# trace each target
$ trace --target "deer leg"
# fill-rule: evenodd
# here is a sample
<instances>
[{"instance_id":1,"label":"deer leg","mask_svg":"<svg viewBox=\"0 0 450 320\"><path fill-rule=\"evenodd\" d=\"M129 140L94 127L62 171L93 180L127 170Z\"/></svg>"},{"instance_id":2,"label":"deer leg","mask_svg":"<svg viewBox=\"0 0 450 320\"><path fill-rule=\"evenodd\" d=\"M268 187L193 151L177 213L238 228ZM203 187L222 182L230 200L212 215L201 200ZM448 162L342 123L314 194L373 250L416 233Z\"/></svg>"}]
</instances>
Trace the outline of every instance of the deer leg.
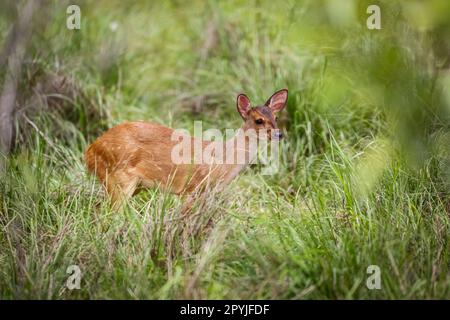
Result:
<instances>
[{"instance_id":1,"label":"deer leg","mask_svg":"<svg viewBox=\"0 0 450 320\"><path fill-rule=\"evenodd\" d=\"M197 186L192 193L190 193L188 197L184 203L181 209L182 216L184 216L191 213L193 205L197 202L202 206L205 202L209 193L207 190L210 187L209 180L206 180L206 183L204 182ZM219 183L214 185L213 184L214 193L220 193L221 190L223 190L225 183Z\"/></svg>"},{"instance_id":2,"label":"deer leg","mask_svg":"<svg viewBox=\"0 0 450 320\"><path fill-rule=\"evenodd\" d=\"M186 200L183 204L181 208L181 215L184 216L185 216L191 213L192 207L196 199L196 197L194 197L194 194L190 194Z\"/></svg>"},{"instance_id":3,"label":"deer leg","mask_svg":"<svg viewBox=\"0 0 450 320\"><path fill-rule=\"evenodd\" d=\"M117 171L113 174L109 175L106 182L106 186L108 193L111 197L112 204L114 209L120 208L124 203L127 200L132 196L135 191L137 187L139 182L139 178L135 176L129 174L124 171Z\"/></svg>"},{"instance_id":4,"label":"deer leg","mask_svg":"<svg viewBox=\"0 0 450 320\"><path fill-rule=\"evenodd\" d=\"M204 202L207 196L207 192L203 192L196 191L198 192L191 193L183 204L181 210L182 217L191 213L192 213L192 209L195 203L197 203L201 206Z\"/></svg>"}]
</instances>

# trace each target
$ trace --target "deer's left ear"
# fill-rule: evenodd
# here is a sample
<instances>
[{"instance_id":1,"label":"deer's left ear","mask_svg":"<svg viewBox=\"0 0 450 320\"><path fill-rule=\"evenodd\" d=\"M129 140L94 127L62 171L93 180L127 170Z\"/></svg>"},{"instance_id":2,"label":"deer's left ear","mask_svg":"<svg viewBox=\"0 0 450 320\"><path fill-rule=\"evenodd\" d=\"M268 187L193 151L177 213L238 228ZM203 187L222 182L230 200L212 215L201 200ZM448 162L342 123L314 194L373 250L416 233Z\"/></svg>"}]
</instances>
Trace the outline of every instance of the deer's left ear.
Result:
<instances>
[{"instance_id":1,"label":"deer's left ear","mask_svg":"<svg viewBox=\"0 0 450 320\"><path fill-rule=\"evenodd\" d=\"M264 106L270 107L274 113L281 111L285 106L288 98L288 90L286 89L281 89L273 94L267 101Z\"/></svg>"}]
</instances>

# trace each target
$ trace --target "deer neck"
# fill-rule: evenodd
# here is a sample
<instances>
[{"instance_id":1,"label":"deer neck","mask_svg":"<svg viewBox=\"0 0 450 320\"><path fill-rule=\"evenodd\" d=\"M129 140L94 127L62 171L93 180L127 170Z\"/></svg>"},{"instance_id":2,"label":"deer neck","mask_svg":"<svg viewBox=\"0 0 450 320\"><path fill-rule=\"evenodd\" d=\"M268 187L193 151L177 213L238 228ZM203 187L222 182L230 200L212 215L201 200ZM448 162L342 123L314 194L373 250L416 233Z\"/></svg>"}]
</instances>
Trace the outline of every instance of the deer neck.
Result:
<instances>
[{"instance_id":1,"label":"deer neck","mask_svg":"<svg viewBox=\"0 0 450 320\"><path fill-rule=\"evenodd\" d=\"M225 159L225 166L223 167L225 172L225 180L228 182L238 175L246 166L254 160L257 154L257 142L256 137L253 137L247 134L247 131L245 127L241 127L237 132L234 137L228 140L224 143Z\"/></svg>"},{"instance_id":2,"label":"deer neck","mask_svg":"<svg viewBox=\"0 0 450 320\"><path fill-rule=\"evenodd\" d=\"M250 132L244 127L237 130L236 134L231 138L225 141L216 141L206 145L204 151L203 149L204 154L211 154L212 158L208 158L207 163L215 163L208 175L216 178L220 180L225 184L230 182L234 178L250 163L255 159L257 152L258 141L254 132ZM221 161L219 163L215 162L217 160Z\"/></svg>"},{"instance_id":3,"label":"deer neck","mask_svg":"<svg viewBox=\"0 0 450 320\"><path fill-rule=\"evenodd\" d=\"M255 158L257 154L257 141L256 136L251 136L247 130L244 126L238 130L234 137L226 141L226 154L229 155L234 153L234 161L231 163L234 165L243 167L247 165L252 162Z\"/></svg>"}]
</instances>

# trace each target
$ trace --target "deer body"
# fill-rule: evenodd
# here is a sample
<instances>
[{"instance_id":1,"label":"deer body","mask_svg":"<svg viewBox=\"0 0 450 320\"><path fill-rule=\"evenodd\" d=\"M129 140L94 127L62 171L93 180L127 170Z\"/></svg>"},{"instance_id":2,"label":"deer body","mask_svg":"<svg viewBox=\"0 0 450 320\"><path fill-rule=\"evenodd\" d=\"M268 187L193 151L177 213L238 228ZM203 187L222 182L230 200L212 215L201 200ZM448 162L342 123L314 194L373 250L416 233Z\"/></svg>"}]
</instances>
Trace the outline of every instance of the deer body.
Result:
<instances>
[{"instance_id":1,"label":"deer body","mask_svg":"<svg viewBox=\"0 0 450 320\"><path fill-rule=\"evenodd\" d=\"M273 114L283 108L287 98L287 90L281 90L272 96L267 102L268 106L251 109L248 98L244 95L239 95L237 103L238 110L245 121L243 126L233 138L224 142L220 141L203 141L193 137L187 138L192 147L190 153L191 159L196 159L207 147L222 151L223 155L230 155L236 159L234 153L241 138L245 143L239 146L244 155L244 162L220 163L213 161L206 163L175 163L172 158L173 150L179 142L172 139L174 130L161 125L145 122L125 122L110 129L90 145L86 151L85 158L88 170L97 176L104 186L115 204L119 203L135 194L140 188L160 187L176 194L190 194L197 190L201 192L213 185L225 185L238 175L241 170L252 161L256 154L256 149L251 147L246 133L251 129L267 130L269 139L271 135L270 129L277 129ZM277 93L282 95L281 99L275 100ZM277 107L270 107L270 102ZM202 146L198 149L193 146Z\"/></svg>"}]
</instances>

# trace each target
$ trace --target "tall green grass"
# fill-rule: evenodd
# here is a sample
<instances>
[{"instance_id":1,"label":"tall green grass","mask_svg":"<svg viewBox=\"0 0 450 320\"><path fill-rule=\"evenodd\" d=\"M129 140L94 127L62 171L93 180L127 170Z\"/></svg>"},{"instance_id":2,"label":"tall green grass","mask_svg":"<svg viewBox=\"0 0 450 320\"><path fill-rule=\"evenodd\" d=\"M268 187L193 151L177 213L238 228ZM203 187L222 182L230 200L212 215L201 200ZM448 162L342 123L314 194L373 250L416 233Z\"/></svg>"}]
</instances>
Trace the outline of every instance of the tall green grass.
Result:
<instances>
[{"instance_id":1,"label":"tall green grass","mask_svg":"<svg viewBox=\"0 0 450 320\"><path fill-rule=\"evenodd\" d=\"M110 113L105 121L109 127L124 120L145 119L178 128L192 129L194 120L202 120L205 128L237 128L242 124L234 104L237 93L246 92L254 104L263 103L275 90L288 86L290 95L287 107L280 117L280 126L286 130L279 171L273 176L262 176L258 166L251 166L223 192L212 190L203 203L199 203L190 217L180 216L182 200L161 190L149 190L134 197L123 210L113 211L100 184L86 173L82 153L96 135L87 129L97 125L79 101L73 101L75 120L39 115L32 119L35 125L5 163L0 182L0 299L104 299L243 298L254 299L441 299L450 297L450 225L447 176L448 102L441 85L446 80L428 67L440 57L431 57L433 29L423 34L407 14L410 7L404 2L381 2L384 29L372 32L365 28L367 2L352 2L355 15L333 11L332 0L276 3L272 1L184 3L174 2L125 4L119 1L81 1L82 29L75 31L65 29L65 3L50 2L51 20L34 41L29 53L38 60L43 70L72 76L97 107ZM66 288L67 267L78 264L83 274L79 291ZM379 265L381 272L381 290L369 290L366 285L368 265ZM444 2L434 1L428 8L437 22L448 12Z\"/></svg>"}]
</instances>

